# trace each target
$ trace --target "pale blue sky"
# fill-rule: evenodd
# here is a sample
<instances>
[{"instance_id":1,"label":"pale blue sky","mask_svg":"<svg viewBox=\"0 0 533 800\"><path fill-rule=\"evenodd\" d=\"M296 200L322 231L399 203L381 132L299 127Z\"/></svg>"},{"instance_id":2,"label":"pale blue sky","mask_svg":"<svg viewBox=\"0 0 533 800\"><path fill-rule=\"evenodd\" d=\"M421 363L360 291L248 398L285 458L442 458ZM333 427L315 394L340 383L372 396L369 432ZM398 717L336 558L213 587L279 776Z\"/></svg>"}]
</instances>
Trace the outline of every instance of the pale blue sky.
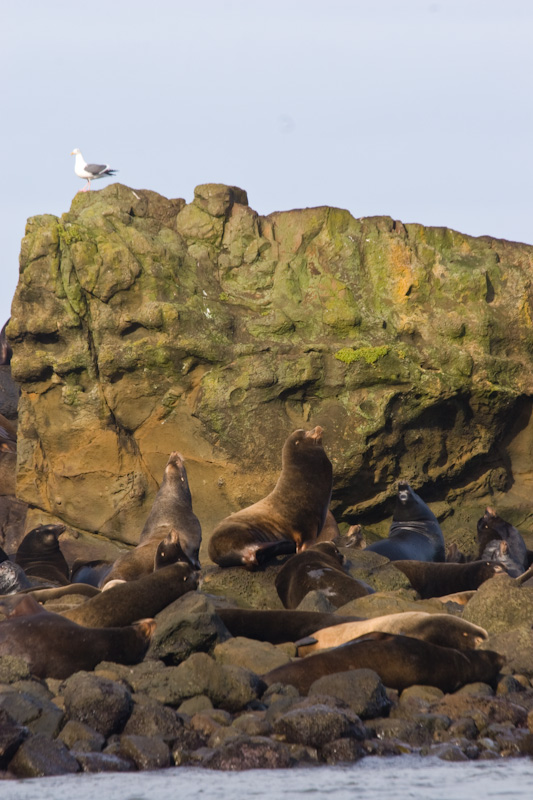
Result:
<instances>
[{"instance_id":1,"label":"pale blue sky","mask_svg":"<svg viewBox=\"0 0 533 800\"><path fill-rule=\"evenodd\" d=\"M383 214L408 222L447 226L472 235L486 235L533 243L531 132L533 128L533 3L528 0L199 0L90 0L2 0L0 7L0 43L2 198L0 221L1 270L0 325L7 319L18 272L18 253L26 219L34 214L66 212L82 181L75 176L71 150L78 146L88 161L113 165L122 183L191 201L195 185L211 181L238 185L248 191L250 205L260 213L325 204L349 209L355 217ZM93 185L96 190L110 182L101 180Z\"/></svg>"}]
</instances>

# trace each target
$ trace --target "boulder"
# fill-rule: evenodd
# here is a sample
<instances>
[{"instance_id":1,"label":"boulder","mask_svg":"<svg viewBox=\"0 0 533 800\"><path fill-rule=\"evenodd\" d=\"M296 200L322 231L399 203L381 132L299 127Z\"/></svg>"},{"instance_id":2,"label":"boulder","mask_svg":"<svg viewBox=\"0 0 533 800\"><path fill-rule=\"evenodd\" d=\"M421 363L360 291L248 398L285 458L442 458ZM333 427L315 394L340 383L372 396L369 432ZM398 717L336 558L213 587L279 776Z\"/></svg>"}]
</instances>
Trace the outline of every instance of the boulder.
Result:
<instances>
[{"instance_id":1,"label":"boulder","mask_svg":"<svg viewBox=\"0 0 533 800\"><path fill-rule=\"evenodd\" d=\"M200 561L205 562L210 530L228 513L258 500L272 489L279 473L281 445L292 429L320 424L326 429L325 444L336 470L332 506L338 522L383 523L390 515L398 478L406 479L436 511L445 533L468 553L476 549L471 520L488 501L527 529L531 521L528 489L531 479L533 358L530 291L533 247L378 217L355 219L348 211L325 207L257 215L242 189L216 184L198 186L191 204L114 183L97 192L78 193L62 217L46 214L29 219L21 248L19 279L7 332L12 347L11 376L20 388L18 441L17 498L29 506L26 527L60 520L80 535L79 545L137 544L171 449L184 454L196 512L205 532Z\"/></svg>"}]
</instances>

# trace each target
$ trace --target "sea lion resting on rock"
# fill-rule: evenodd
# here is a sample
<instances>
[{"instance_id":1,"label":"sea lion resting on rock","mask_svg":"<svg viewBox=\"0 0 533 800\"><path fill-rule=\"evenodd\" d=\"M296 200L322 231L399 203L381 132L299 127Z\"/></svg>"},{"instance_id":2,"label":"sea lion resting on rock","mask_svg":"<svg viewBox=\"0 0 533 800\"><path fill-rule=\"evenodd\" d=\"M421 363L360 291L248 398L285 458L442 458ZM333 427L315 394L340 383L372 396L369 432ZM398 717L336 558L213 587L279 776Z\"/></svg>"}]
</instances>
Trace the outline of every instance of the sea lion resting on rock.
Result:
<instances>
[{"instance_id":1,"label":"sea lion resting on rock","mask_svg":"<svg viewBox=\"0 0 533 800\"><path fill-rule=\"evenodd\" d=\"M322 446L322 427L316 426L312 431L296 430L285 441L282 452L282 471L272 492L254 504L228 516L214 529L209 542L209 558L221 567L242 566L253 569L278 555L302 551L317 540L323 528L330 503L332 484L332 466Z\"/></svg>"},{"instance_id":2,"label":"sea lion resting on rock","mask_svg":"<svg viewBox=\"0 0 533 800\"><path fill-rule=\"evenodd\" d=\"M190 563L193 568L200 569L199 552L202 535L200 522L192 510L192 500L183 457L175 450L170 455L165 469L161 486L156 496L149 515L142 530L139 542L136 548L118 558L109 572L101 582L102 586L109 581L117 579L134 580L153 571L160 543L167 538L170 546L173 542L172 537L176 537L179 548L179 555L175 546L174 552L179 558Z\"/></svg>"},{"instance_id":3,"label":"sea lion resting on rock","mask_svg":"<svg viewBox=\"0 0 533 800\"><path fill-rule=\"evenodd\" d=\"M58 538L66 529L65 525L59 524L50 524L48 525L40 525L30 531L25 535L18 548L15 557L15 561L24 571L26 576L39 578L64 585L70 583L70 568L60 549Z\"/></svg>"},{"instance_id":4,"label":"sea lion resting on rock","mask_svg":"<svg viewBox=\"0 0 533 800\"><path fill-rule=\"evenodd\" d=\"M372 632L384 632L403 635L419 639L445 647L450 647L461 650L474 649L489 637L486 630L451 614L433 614L415 611L390 614L364 620L348 622L317 630L297 643L299 657L313 652L340 645Z\"/></svg>"},{"instance_id":5,"label":"sea lion resting on rock","mask_svg":"<svg viewBox=\"0 0 533 800\"><path fill-rule=\"evenodd\" d=\"M216 612L233 637L243 637L278 644L297 641L320 629L348 622L357 621L360 617L350 616L344 616L333 613L314 612L282 609L270 610L248 609L233 607L228 608L218 607Z\"/></svg>"},{"instance_id":6,"label":"sea lion resting on rock","mask_svg":"<svg viewBox=\"0 0 533 800\"><path fill-rule=\"evenodd\" d=\"M390 528L388 538L369 545L366 549L387 557L392 561L409 559L423 561L445 562L445 551L444 538L436 517L426 504L411 488L407 482L401 481L398 485L397 499L392 522Z\"/></svg>"},{"instance_id":7,"label":"sea lion resting on rock","mask_svg":"<svg viewBox=\"0 0 533 800\"><path fill-rule=\"evenodd\" d=\"M398 560L393 562L393 566L405 574L412 586L420 595L424 599L477 589L482 583L496 575L505 574L507 570L500 564L493 561L479 561L463 563L448 563L422 562L414 560Z\"/></svg>"},{"instance_id":8,"label":"sea lion resting on rock","mask_svg":"<svg viewBox=\"0 0 533 800\"><path fill-rule=\"evenodd\" d=\"M92 627L111 627L127 625L141 618L153 617L169 604L187 592L197 588L198 575L189 564L175 563L132 581L121 583L93 597L81 605L63 613L63 616L81 625Z\"/></svg>"},{"instance_id":9,"label":"sea lion resting on rock","mask_svg":"<svg viewBox=\"0 0 533 800\"><path fill-rule=\"evenodd\" d=\"M493 508L487 507L484 516L477 521L477 533L480 559L490 559L498 561L505 566L511 577L517 577L527 569L529 564L528 553L524 540L517 529L497 515Z\"/></svg>"},{"instance_id":10,"label":"sea lion resting on rock","mask_svg":"<svg viewBox=\"0 0 533 800\"><path fill-rule=\"evenodd\" d=\"M99 663L105 660L126 664L133 664L141 661L148 648L155 626L154 619L144 619L126 627L104 628L85 628L57 614L47 611L29 595L25 595L9 616L0 623L0 656L10 655L22 658L28 665L31 673L40 678L52 678L63 679L80 670L92 670Z\"/></svg>"},{"instance_id":11,"label":"sea lion resting on rock","mask_svg":"<svg viewBox=\"0 0 533 800\"><path fill-rule=\"evenodd\" d=\"M344 557L333 542L321 542L312 545L306 550L291 557L282 567L275 579L276 590L285 608L294 609L298 606L308 592L315 590L321 590L334 606L338 607L350 601L374 592L371 587L347 574L342 567Z\"/></svg>"},{"instance_id":12,"label":"sea lion resting on rock","mask_svg":"<svg viewBox=\"0 0 533 800\"><path fill-rule=\"evenodd\" d=\"M401 691L412 685L425 685L436 686L444 692L454 692L465 684L478 681L494 685L505 659L496 652L485 650L475 650L461 651L405 636L378 632L369 634L355 641L288 663L261 676L268 686L277 683L287 683L295 686L301 694L307 694L313 682L326 675L362 668L373 669L380 677L385 686Z\"/></svg>"},{"instance_id":13,"label":"sea lion resting on rock","mask_svg":"<svg viewBox=\"0 0 533 800\"><path fill-rule=\"evenodd\" d=\"M10 595L31 588L31 583L27 578L22 568L19 565L7 560L0 560L0 595Z\"/></svg>"}]
</instances>

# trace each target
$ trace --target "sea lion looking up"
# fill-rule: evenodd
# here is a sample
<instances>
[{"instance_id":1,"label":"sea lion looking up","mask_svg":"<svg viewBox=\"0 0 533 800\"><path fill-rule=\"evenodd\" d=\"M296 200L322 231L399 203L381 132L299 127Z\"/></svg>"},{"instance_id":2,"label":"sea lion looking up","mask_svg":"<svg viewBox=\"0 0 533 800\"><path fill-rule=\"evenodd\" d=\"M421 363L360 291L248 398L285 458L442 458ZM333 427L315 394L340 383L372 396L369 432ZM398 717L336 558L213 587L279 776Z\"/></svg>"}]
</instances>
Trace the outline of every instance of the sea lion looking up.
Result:
<instances>
[{"instance_id":1,"label":"sea lion looking up","mask_svg":"<svg viewBox=\"0 0 533 800\"><path fill-rule=\"evenodd\" d=\"M275 579L276 590L285 608L294 610L310 590L321 590L335 607L339 607L350 601L374 592L371 587L347 574L342 567L344 557L333 542L320 542L309 546L308 549L293 556L282 566Z\"/></svg>"},{"instance_id":2,"label":"sea lion looking up","mask_svg":"<svg viewBox=\"0 0 533 800\"><path fill-rule=\"evenodd\" d=\"M61 524L50 524L46 525L40 525L28 532L20 543L15 556L15 561L24 571L26 576L37 577L44 580L65 585L70 582L70 569L60 549L58 538L66 530L66 526Z\"/></svg>"},{"instance_id":3,"label":"sea lion looking up","mask_svg":"<svg viewBox=\"0 0 533 800\"><path fill-rule=\"evenodd\" d=\"M91 670L103 660L126 664L133 664L141 661L148 648L155 626L154 619L145 619L124 627L92 628L83 627L57 614L47 611L30 595L25 595L6 619L0 622L0 656L8 655L22 658L28 665L31 673L40 678L52 678L63 679L80 670Z\"/></svg>"},{"instance_id":4,"label":"sea lion looking up","mask_svg":"<svg viewBox=\"0 0 533 800\"><path fill-rule=\"evenodd\" d=\"M208 553L212 561L222 567L239 566L254 569L278 555L299 552L315 542L322 531L329 508L332 486L332 466L322 446L322 428L317 426L309 432L299 428L287 438L282 448L282 470L274 489L264 498L252 505L228 516L214 530L210 538Z\"/></svg>"},{"instance_id":5,"label":"sea lion looking up","mask_svg":"<svg viewBox=\"0 0 533 800\"><path fill-rule=\"evenodd\" d=\"M446 555L443 535L436 517L426 504L405 481L399 481L397 497L393 518L387 538L369 545L366 549L387 557L392 561L408 559L422 561L444 562Z\"/></svg>"},{"instance_id":6,"label":"sea lion looking up","mask_svg":"<svg viewBox=\"0 0 533 800\"><path fill-rule=\"evenodd\" d=\"M524 572L528 567L529 563L526 545L519 531L512 525L501 518L491 507L487 507L484 515L477 522L477 534L480 559L491 559L499 561L504 565L512 577L516 577ZM503 547L499 543L506 543Z\"/></svg>"},{"instance_id":7,"label":"sea lion looking up","mask_svg":"<svg viewBox=\"0 0 533 800\"><path fill-rule=\"evenodd\" d=\"M112 568L101 582L101 586L114 579L133 580L152 571L160 543L171 535L175 536L185 560L195 569L200 569L199 556L202 534L200 522L192 510L192 499L183 457L175 450L170 454L164 473L162 482L142 531L137 547L117 559Z\"/></svg>"},{"instance_id":8,"label":"sea lion looking up","mask_svg":"<svg viewBox=\"0 0 533 800\"><path fill-rule=\"evenodd\" d=\"M497 653L489 650L470 650L460 651L454 648L442 647L422 640L400 635L376 632L340 646L288 663L261 676L268 686L277 683L287 683L295 686L301 694L307 694L313 682L326 675L362 668L373 669L380 677L385 686L401 691L412 685L425 685L436 686L444 692L453 692L465 684L480 681L494 686L505 659Z\"/></svg>"}]
</instances>

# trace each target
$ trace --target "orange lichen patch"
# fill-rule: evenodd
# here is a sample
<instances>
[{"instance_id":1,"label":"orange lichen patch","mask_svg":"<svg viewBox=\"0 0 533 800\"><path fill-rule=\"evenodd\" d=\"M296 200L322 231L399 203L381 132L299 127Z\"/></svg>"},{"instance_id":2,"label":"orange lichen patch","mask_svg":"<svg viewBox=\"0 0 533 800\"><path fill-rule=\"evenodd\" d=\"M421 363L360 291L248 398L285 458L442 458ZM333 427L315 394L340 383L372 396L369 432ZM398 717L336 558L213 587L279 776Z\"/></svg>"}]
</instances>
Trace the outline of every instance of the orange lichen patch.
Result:
<instances>
[{"instance_id":1,"label":"orange lichen patch","mask_svg":"<svg viewBox=\"0 0 533 800\"><path fill-rule=\"evenodd\" d=\"M396 302L406 302L412 289L418 286L419 279L417 273L416 267L412 262L412 252L401 240L395 240L390 243L388 261L390 267L391 289L392 299Z\"/></svg>"}]
</instances>

